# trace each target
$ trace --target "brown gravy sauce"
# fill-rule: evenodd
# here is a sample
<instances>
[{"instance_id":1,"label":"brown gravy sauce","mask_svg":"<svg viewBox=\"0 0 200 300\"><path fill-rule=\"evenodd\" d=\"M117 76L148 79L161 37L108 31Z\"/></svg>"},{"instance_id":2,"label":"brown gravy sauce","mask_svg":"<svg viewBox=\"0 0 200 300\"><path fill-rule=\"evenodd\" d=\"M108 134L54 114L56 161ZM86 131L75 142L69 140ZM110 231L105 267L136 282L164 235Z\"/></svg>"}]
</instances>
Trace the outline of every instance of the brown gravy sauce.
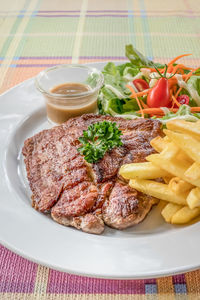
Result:
<instances>
[{"instance_id":1,"label":"brown gravy sauce","mask_svg":"<svg viewBox=\"0 0 200 300\"><path fill-rule=\"evenodd\" d=\"M47 116L50 121L57 124L60 124L72 117L79 116L86 113L95 113L97 110L97 93L81 96L73 97L73 95L78 94L92 90L90 87L84 84L79 83L75 83L66 83L58 85L54 87L49 91L55 95L55 97L46 96L46 100ZM68 98L59 98L59 94L66 95ZM72 97L70 98L70 94Z\"/></svg>"},{"instance_id":2,"label":"brown gravy sauce","mask_svg":"<svg viewBox=\"0 0 200 300\"><path fill-rule=\"evenodd\" d=\"M87 85L79 83L65 83L54 87L49 91L52 93L59 94L72 95L89 91L90 89Z\"/></svg>"}]
</instances>

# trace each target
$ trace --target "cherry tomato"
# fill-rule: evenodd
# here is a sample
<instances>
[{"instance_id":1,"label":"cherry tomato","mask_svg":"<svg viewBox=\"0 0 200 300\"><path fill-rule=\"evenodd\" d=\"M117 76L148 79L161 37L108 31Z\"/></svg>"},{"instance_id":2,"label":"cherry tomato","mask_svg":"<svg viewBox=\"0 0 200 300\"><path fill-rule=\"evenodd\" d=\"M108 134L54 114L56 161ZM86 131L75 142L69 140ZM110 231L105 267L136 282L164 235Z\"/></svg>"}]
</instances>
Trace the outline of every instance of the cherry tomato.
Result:
<instances>
[{"instance_id":1,"label":"cherry tomato","mask_svg":"<svg viewBox=\"0 0 200 300\"><path fill-rule=\"evenodd\" d=\"M182 105L184 104L188 105L189 103L190 98L189 97L189 96L184 94L182 95L181 95L177 97L177 101ZM174 107L178 107L176 104Z\"/></svg>"},{"instance_id":2,"label":"cherry tomato","mask_svg":"<svg viewBox=\"0 0 200 300\"><path fill-rule=\"evenodd\" d=\"M168 107L170 103L170 102L169 83L167 78L163 77L161 77L157 82L156 84L149 93L147 97L147 105L152 108L164 107Z\"/></svg>"},{"instance_id":3,"label":"cherry tomato","mask_svg":"<svg viewBox=\"0 0 200 300\"><path fill-rule=\"evenodd\" d=\"M144 90L149 89L149 85L145 80L141 79L137 79L133 80L133 83L139 92L142 92Z\"/></svg>"}]
</instances>

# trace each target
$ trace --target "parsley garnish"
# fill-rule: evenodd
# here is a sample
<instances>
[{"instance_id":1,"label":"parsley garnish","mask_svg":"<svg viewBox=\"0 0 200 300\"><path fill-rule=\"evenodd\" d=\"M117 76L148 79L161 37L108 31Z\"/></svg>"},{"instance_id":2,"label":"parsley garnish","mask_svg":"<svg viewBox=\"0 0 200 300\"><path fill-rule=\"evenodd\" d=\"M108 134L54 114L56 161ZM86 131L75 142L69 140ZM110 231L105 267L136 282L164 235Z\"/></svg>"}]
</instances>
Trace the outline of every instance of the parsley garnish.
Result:
<instances>
[{"instance_id":1,"label":"parsley garnish","mask_svg":"<svg viewBox=\"0 0 200 300\"><path fill-rule=\"evenodd\" d=\"M106 121L102 121L104 122L99 122L91 125L87 128L89 129L83 131L83 136L80 137L79 140L82 145L82 146L78 148L78 151L83 155L85 160L90 163L95 163L105 155L105 153L115 147L118 147L123 145L121 138L122 133L118 128L115 123L110 122Z\"/></svg>"}]
</instances>

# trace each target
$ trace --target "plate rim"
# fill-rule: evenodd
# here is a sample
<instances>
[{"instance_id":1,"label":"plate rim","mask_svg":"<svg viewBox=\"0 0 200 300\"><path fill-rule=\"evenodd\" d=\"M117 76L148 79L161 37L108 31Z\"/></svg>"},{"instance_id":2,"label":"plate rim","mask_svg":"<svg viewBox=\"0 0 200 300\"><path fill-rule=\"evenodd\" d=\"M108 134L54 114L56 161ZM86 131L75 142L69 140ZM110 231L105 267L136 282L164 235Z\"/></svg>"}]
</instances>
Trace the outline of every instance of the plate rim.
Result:
<instances>
[{"instance_id":1,"label":"plate rim","mask_svg":"<svg viewBox=\"0 0 200 300\"><path fill-rule=\"evenodd\" d=\"M45 262L28 255L24 252L20 251L14 246L2 239L0 233L0 243L4 246L10 250L27 259L36 263L47 266L50 268L58 270L64 272L62 271L67 272L71 274L96 278L116 279L127 280L138 279L151 278L155 278L172 275L179 274L185 272L198 269L200 267L200 263L197 265L184 266L178 270L176 268L169 270L158 271L153 273L146 274L144 277L144 275L134 276L135 275L127 276L121 276L123 277L115 276L114 274L110 276L106 274L98 275L90 273L85 272L81 272L75 271L71 269L66 269L66 267L61 268L51 264L52 263ZM12 87L8 90L4 92L0 95L0 106L2 102L1 98L13 91L15 89L16 89L30 81L30 82L34 80L34 77L25 80ZM103 65L107 63L107 61L103 62L94 62L88 63L85 65ZM26 116L25 116L17 123L17 127L24 123ZM112 61L115 63L125 63L125 61ZM38 110L38 108L33 111L33 112Z\"/></svg>"}]
</instances>

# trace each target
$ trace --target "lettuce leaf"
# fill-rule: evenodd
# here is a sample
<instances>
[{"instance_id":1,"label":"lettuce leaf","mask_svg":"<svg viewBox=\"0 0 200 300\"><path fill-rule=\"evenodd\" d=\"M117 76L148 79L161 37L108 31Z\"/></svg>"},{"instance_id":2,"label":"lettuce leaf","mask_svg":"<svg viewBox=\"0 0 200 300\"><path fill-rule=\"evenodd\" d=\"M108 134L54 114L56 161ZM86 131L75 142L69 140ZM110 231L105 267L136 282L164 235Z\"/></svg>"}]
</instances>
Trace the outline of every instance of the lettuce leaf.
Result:
<instances>
[{"instance_id":1,"label":"lettuce leaf","mask_svg":"<svg viewBox=\"0 0 200 300\"><path fill-rule=\"evenodd\" d=\"M134 45L128 44L130 45L126 45L125 50L125 54L126 56L131 62L134 66L141 67L147 66L149 67L153 66L153 62L151 61L142 54L137 50L132 46Z\"/></svg>"},{"instance_id":2,"label":"lettuce leaf","mask_svg":"<svg viewBox=\"0 0 200 300\"><path fill-rule=\"evenodd\" d=\"M130 44L125 46L125 54L126 56L131 62L134 66L135 67L153 67L155 66L159 68L163 68L164 66L164 65L159 63L155 63L147 58L136 49L133 47L134 46Z\"/></svg>"},{"instance_id":3,"label":"lettuce leaf","mask_svg":"<svg viewBox=\"0 0 200 300\"><path fill-rule=\"evenodd\" d=\"M112 98L114 99L110 99L108 105L108 111L110 111L110 109L116 113L120 114L134 112L139 110L139 108L136 100L128 98L124 99Z\"/></svg>"},{"instance_id":4,"label":"lettuce leaf","mask_svg":"<svg viewBox=\"0 0 200 300\"><path fill-rule=\"evenodd\" d=\"M118 74L120 75L118 70L114 63L112 62L108 62L110 63L107 63L102 72L104 74L109 74L113 76L117 76Z\"/></svg>"},{"instance_id":5,"label":"lettuce leaf","mask_svg":"<svg viewBox=\"0 0 200 300\"><path fill-rule=\"evenodd\" d=\"M200 97L200 76L199 76L193 75L195 76L191 76L187 83L188 85L189 86L197 91L197 92Z\"/></svg>"}]
</instances>

